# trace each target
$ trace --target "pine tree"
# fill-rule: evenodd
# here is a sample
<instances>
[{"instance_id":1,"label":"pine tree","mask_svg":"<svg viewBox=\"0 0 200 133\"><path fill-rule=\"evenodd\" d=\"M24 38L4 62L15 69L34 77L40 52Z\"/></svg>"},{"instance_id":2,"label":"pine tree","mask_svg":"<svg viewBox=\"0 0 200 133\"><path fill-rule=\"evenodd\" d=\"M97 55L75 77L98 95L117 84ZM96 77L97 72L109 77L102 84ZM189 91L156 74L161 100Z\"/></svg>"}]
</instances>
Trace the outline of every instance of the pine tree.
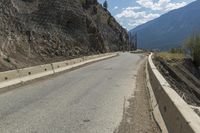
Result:
<instances>
[{"instance_id":1,"label":"pine tree","mask_svg":"<svg viewBox=\"0 0 200 133\"><path fill-rule=\"evenodd\" d=\"M107 0L105 0L104 4L103 2L103 6L106 10L108 8L108 4Z\"/></svg>"}]
</instances>

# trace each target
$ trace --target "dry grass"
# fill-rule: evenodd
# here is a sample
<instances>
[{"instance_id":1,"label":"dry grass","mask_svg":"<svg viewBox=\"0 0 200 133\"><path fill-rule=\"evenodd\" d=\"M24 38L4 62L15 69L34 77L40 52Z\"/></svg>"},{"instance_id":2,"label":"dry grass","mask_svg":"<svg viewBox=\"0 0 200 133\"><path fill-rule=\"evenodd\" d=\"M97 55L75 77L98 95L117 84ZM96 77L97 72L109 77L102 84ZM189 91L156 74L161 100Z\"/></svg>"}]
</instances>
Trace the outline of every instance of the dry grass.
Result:
<instances>
[{"instance_id":1,"label":"dry grass","mask_svg":"<svg viewBox=\"0 0 200 133\"><path fill-rule=\"evenodd\" d=\"M183 60L185 57L185 55L181 53L176 53L164 52L161 52L154 54L157 55L155 56L165 61L179 61L177 62L183 61Z\"/></svg>"},{"instance_id":2,"label":"dry grass","mask_svg":"<svg viewBox=\"0 0 200 133\"><path fill-rule=\"evenodd\" d=\"M169 64L171 66L177 66L178 64L182 64L184 61L185 55L181 53L176 53L164 52L160 52L155 54L155 59L159 61L160 59L160 61L164 61L164 62Z\"/></svg>"}]
</instances>

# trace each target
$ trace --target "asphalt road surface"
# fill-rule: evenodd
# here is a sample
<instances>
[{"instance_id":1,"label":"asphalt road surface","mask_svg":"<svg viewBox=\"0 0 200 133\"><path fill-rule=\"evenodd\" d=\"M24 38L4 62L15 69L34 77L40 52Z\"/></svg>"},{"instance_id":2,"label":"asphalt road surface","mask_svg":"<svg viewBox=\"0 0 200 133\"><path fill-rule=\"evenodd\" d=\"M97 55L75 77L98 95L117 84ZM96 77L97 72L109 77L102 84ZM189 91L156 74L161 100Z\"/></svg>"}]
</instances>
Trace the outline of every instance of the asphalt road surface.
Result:
<instances>
[{"instance_id":1,"label":"asphalt road surface","mask_svg":"<svg viewBox=\"0 0 200 133\"><path fill-rule=\"evenodd\" d=\"M33 82L29 84L7 92L0 95L0 133L111 133L119 126L123 113L124 99L128 99L134 91L135 87L136 75L140 65L141 60L145 58L138 54L122 53L120 56L94 63L69 72L64 72L54 77L48 78L44 80Z\"/></svg>"}]
</instances>

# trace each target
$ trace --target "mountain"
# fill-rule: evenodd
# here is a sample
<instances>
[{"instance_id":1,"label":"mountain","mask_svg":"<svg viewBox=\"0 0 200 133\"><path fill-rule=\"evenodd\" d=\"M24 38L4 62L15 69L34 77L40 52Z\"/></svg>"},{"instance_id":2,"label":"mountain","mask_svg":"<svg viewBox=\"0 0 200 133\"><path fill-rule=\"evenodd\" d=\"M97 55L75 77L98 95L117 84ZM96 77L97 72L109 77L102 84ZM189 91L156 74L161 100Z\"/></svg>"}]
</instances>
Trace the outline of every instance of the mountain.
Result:
<instances>
[{"instance_id":1,"label":"mountain","mask_svg":"<svg viewBox=\"0 0 200 133\"><path fill-rule=\"evenodd\" d=\"M107 10L102 7L96 0L0 0L0 69L12 69L36 65L69 59L72 58L79 57L87 55L121 50L126 48L128 44L128 32L120 26Z\"/></svg>"},{"instance_id":2,"label":"mountain","mask_svg":"<svg viewBox=\"0 0 200 133\"><path fill-rule=\"evenodd\" d=\"M174 10L167 13L154 20L148 22L137 27L132 30L128 31L133 34L137 33L138 39L138 46L139 48L150 49L154 49L167 50L174 47L180 47L188 36L192 35L192 34L200 32L200 0L198 0L186 6L179 9Z\"/></svg>"}]
</instances>

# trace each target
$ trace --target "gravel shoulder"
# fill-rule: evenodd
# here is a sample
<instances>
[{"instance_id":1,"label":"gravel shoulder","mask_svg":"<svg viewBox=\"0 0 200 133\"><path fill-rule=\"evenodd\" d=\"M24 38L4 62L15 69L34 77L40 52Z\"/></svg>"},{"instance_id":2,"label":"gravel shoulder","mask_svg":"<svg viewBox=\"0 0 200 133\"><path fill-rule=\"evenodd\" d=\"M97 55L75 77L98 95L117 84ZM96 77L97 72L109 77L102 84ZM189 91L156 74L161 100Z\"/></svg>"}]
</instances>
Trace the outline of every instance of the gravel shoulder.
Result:
<instances>
[{"instance_id":1,"label":"gravel shoulder","mask_svg":"<svg viewBox=\"0 0 200 133\"><path fill-rule=\"evenodd\" d=\"M149 103L149 96L148 91L146 87L145 72L145 61L144 61L141 66L137 74L136 85L136 89L132 98L128 99L129 104L127 108L126 107L125 109L126 105L124 105L123 119L122 120L118 128L119 129L116 129L114 133L159 133L161 132L158 126L154 120L152 115L151 110Z\"/></svg>"}]
</instances>

